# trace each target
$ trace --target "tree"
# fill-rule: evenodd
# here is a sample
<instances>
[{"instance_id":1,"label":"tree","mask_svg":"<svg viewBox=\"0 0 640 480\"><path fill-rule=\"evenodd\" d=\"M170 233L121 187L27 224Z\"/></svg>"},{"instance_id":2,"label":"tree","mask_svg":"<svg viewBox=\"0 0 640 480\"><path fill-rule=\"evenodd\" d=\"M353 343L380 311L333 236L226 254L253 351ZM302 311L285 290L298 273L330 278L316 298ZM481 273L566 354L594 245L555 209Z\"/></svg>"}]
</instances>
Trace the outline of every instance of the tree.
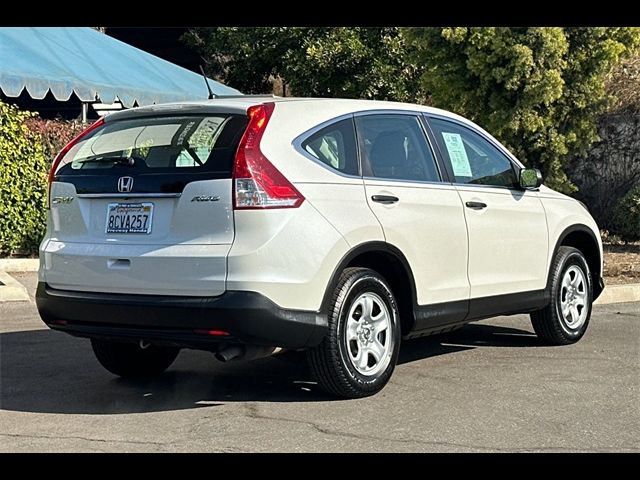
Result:
<instances>
[{"instance_id":1,"label":"tree","mask_svg":"<svg viewBox=\"0 0 640 480\"><path fill-rule=\"evenodd\" d=\"M188 31L183 37L183 41L192 46L199 52L206 64L206 72L217 79L246 93L270 93L272 79L281 74L283 67L283 60L286 52L301 42L296 35L298 29L289 29L282 27L265 27L253 28L231 27L218 27L216 28L195 28ZM292 30L287 35L286 30Z\"/></svg>"},{"instance_id":2,"label":"tree","mask_svg":"<svg viewBox=\"0 0 640 480\"><path fill-rule=\"evenodd\" d=\"M624 113L635 114L640 113L640 50L633 55L623 61L619 62L613 69L606 81L606 87L607 93L613 97L613 101L609 107L609 113Z\"/></svg>"},{"instance_id":3,"label":"tree","mask_svg":"<svg viewBox=\"0 0 640 480\"><path fill-rule=\"evenodd\" d=\"M407 28L403 32L413 52L415 62L424 66L422 85L432 98L434 105L459 113L475 121L493 134L526 164L540 168L545 176L547 185L568 193L575 190L564 171L564 166L572 157L582 154L597 137L595 117L606 108L609 98L605 91L605 82L608 72L619 59L628 55L640 42L640 33L638 28L508 28L452 27L448 28Z\"/></svg>"},{"instance_id":4,"label":"tree","mask_svg":"<svg viewBox=\"0 0 640 480\"><path fill-rule=\"evenodd\" d=\"M407 60L406 44L399 28L389 27L333 27L329 28L311 27L261 27L257 28L220 27L191 29L183 39L198 50L207 64L207 71L218 79L246 93L271 93L273 80L279 79L286 84L293 94L303 96L323 96L380 99L387 100L413 100L420 97L418 79L421 70Z\"/></svg>"}]
</instances>

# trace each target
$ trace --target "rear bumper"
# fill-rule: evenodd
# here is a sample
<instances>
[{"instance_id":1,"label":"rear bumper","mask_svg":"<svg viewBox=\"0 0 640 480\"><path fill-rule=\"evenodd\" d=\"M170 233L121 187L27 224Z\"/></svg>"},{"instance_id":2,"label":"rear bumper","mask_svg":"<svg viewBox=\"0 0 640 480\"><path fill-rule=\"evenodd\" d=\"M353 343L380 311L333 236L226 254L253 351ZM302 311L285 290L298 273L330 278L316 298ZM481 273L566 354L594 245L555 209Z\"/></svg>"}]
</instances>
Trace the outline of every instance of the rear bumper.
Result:
<instances>
[{"instance_id":1,"label":"rear bumper","mask_svg":"<svg viewBox=\"0 0 640 480\"><path fill-rule=\"evenodd\" d=\"M216 349L220 342L264 345L288 348L301 348L318 345L327 331L327 316L317 312L282 309L259 293L244 291L229 291L217 297L185 297L81 292L55 289L40 281L37 288L36 303L42 320L51 328L82 337L139 340L205 350ZM229 336L215 336L194 332L197 330L218 330L229 332Z\"/></svg>"}]
</instances>

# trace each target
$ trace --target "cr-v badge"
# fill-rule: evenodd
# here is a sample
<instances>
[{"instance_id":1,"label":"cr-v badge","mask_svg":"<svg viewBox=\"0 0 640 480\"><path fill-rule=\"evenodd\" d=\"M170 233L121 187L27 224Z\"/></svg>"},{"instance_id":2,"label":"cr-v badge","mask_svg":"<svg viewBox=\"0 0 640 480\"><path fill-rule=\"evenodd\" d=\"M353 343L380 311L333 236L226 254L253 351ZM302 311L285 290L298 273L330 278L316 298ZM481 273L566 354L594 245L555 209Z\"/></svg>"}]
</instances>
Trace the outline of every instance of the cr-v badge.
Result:
<instances>
[{"instance_id":1,"label":"cr-v badge","mask_svg":"<svg viewBox=\"0 0 640 480\"><path fill-rule=\"evenodd\" d=\"M213 196L199 195L201 196L196 196L192 198L191 202L215 202L220 200L220 196Z\"/></svg>"},{"instance_id":2,"label":"cr-v badge","mask_svg":"<svg viewBox=\"0 0 640 480\"><path fill-rule=\"evenodd\" d=\"M120 177L118 180L118 191L122 193L128 193L132 191L134 179L133 178L129 176L124 176L126 177Z\"/></svg>"}]
</instances>

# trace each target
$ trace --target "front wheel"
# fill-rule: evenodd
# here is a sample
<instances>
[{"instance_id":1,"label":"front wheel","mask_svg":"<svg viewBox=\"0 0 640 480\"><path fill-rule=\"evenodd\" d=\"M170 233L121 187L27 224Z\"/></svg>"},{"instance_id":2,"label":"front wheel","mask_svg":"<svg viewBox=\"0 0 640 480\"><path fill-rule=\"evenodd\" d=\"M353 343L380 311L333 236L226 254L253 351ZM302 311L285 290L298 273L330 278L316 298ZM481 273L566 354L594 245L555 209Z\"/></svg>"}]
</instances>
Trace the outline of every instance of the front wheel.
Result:
<instances>
[{"instance_id":1,"label":"front wheel","mask_svg":"<svg viewBox=\"0 0 640 480\"><path fill-rule=\"evenodd\" d=\"M149 345L143 348L138 344L96 339L91 339L92 348L96 357L102 366L113 374L126 378L141 378L155 376L163 372L173 363L179 352L178 348Z\"/></svg>"},{"instance_id":2,"label":"front wheel","mask_svg":"<svg viewBox=\"0 0 640 480\"><path fill-rule=\"evenodd\" d=\"M311 370L321 387L330 394L347 398L358 398L375 394L385 386L392 374L398 357L401 334L398 309L393 293L382 276L373 270L362 268L347 268L342 274L334 291L329 310L329 332L321 344L307 352Z\"/></svg>"},{"instance_id":3,"label":"front wheel","mask_svg":"<svg viewBox=\"0 0 640 480\"><path fill-rule=\"evenodd\" d=\"M584 255L578 250L572 247L562 246L558 250L553 260L550 276L551 303L544 308L531 314L532 325L538 337L546 343L553 345L565 345L574 343L581 339L589 324L593 298L593 290L591 274Z\"/></svg>"}]
</instances>

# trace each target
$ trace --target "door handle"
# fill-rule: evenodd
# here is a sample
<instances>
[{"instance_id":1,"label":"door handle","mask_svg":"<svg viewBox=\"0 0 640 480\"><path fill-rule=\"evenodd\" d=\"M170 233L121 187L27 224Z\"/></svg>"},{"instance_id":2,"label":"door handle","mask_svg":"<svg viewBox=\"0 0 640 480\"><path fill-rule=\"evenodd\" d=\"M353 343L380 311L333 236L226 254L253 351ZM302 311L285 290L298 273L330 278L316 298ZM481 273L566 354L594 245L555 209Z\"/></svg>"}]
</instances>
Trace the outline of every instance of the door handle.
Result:
<instances>
[{"instance_id":1,"label":"door handle","mask_svg":"<svg viewBox=\"0 0 640 480\"><path fill-rule=\"evenodd\" d=\"M399 198L394 196L386 195L374 195L370 198L375 202L385 204L391 204L395 203L399 201Z\"/></svg>"},{"instance_id":2,"label":"door handle","mask_svg":"<svg viewBox=\"0 0 640 480\"><path fill-rule=\"evenodd\" d=\"M482 202L468 201L465 204L467 207L475 210L479 210L483 209L487 207L487 204Z\"/></svg>"}]
</instances>

